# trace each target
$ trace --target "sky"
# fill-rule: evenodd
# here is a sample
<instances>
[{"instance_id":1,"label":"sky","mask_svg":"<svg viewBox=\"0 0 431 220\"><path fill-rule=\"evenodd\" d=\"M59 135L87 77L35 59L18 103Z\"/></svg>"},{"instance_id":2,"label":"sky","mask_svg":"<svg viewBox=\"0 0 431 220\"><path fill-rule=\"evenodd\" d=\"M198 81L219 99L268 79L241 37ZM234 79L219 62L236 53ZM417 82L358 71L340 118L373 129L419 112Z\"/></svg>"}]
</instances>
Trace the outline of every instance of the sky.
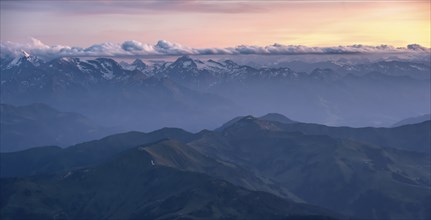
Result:
<instances>
[{"instance_id":1,"label":"sky","mask_svg":"<svg viewBox=\"0 0 431 220\"><path fill-rule=\"evenodd\" d=\"M1 42L32 42L36 39L46 45L68 45L87 48L97 43L109 42L120 43L131 40L153 45L163 40L194 48L220 48L235 47L239 45L252 45L263 46L276 44L289 45L304 45L310 47L323 47L343 45L391 45L395 47L405 47L409 44L418 44L428 48L431 47L430 12L430 1L426 0L363 1L359 0L342 1L312 0L297 1L289 0L269 0L265 1L249 0L234 1L228 0L185 0L107 1L103 0L81 1L72 0L58 1L29 1L21 0L9 1L1 0Z\"/></svg>"}]
</instances>

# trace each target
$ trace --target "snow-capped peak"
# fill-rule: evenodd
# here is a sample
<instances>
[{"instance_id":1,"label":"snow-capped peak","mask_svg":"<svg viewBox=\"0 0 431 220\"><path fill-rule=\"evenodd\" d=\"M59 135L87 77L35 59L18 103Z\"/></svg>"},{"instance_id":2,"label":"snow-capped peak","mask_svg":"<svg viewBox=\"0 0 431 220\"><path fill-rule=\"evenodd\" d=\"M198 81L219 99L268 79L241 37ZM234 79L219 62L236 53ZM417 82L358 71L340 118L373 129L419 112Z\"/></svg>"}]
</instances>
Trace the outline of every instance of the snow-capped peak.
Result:
<instances>
[{"instance_id":1,"label":"snow-capped peak","mask_svg":"<svg viewBox=\"0 0 431 220\"><path fill-rule=\"evenodd\" d=\"M143 72L144 71L147 69L148 65L141 60L139 59L135 59L132 63L128 63L124 61L123 61L119 63L120 65L123 69L131 71L136 70Z\"/></svg>"},{"instance_id":2,"label":"snow-capped peak","mask_svg":"<svg viewBox=\"0 0 431 220\"><path fill-rule=\"evenodd\" d=\"M30 54L23 50L20 51L22 52L24 57L28 59L30 56Z\"/></svg>"},{"instance_id":3,"label":"snow-capped peak","mask_svg":"<svg viewBox=\"0 0 431 220\"><path fill-rule=\"evenodd\" d=\"M132 63L132 67L133 65L135 70L143 71L148 67L147 64L145 64L142 60L138 59L137 59Z\"/></svg>"},{"instance_id":4,"label":"snow-capped peak","mask_svg":"<svg viewBox=\"0 0 431 220\"><path fill-rule=\"evenodd\" d=\"M7 66L6 69L9 69L20 66L21 65L27 63L29 63L34 66L39 66L44 62L38 58L38 57L30 55L29 53L23 50L22 51L22 56L18 56L13 59Z\"/></svg>"},{"instance_id":5,"label":"snow-capped peak","mask_svg":"<svg viewBox=\"0 0 431 220\"><path fill-rule=\"evenodd\" d=\"M171 64L172 68L181 68L186 69L197 68L197 65L193 59L186 55L179 57L172 65Z\"/></svg>"}]
</instances>

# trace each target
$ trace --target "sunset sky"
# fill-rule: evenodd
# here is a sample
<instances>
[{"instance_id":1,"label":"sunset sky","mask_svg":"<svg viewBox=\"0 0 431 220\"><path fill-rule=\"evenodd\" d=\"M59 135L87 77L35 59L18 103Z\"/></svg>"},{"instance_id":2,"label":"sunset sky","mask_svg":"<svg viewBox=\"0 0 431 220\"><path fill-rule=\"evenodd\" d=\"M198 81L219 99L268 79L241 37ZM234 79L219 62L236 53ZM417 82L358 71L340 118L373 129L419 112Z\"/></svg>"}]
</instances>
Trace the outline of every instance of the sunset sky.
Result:
<instances>
[{"instance_id":1,"label":"sunset sky","mask_svg":"<svg viewBox=\"0 0 431 220\"><path fill-rule=\"evenodd\" d=\"M133 40L153 44L162 39L196 48L211 47L227 47L241 45L268 45L276 43L288 45L324 46L362 44L369 45L386 44L396 46L405 46L409 44L418 44L430 48L430 4L429 0L407 1L326 1L322 0L306 1L273 0L267 1L210 1L189 0L137 1L73 1L5 1L1 0L1 41L26 42L32 37L40 40L49 45L69 45L87 47L97 42L122 42L126 40Z\"/></svg>"}]
</instances>

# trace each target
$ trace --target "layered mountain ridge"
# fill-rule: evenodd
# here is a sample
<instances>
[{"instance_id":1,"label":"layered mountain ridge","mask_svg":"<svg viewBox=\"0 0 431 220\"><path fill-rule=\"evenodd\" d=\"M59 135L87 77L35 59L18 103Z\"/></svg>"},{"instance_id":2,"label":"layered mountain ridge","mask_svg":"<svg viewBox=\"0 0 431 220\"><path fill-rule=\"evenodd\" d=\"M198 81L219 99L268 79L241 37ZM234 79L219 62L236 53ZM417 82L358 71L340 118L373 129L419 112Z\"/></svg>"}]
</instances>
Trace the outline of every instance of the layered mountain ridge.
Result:
<instances>
[{"instance_id":1,"label":"layered mountain ridge","mask_svg":"<svg viewBox=\"0 0 431 220\"><path fill-rule=\"evenodd\" d=\"M410 151L418 137L407 134L413 132L430 139L429 122L393 128L332 128L327 126L295 122L280 114L268 114L258 118L249 115L232 120L215 131L205 130L193 134L180 129L166 128L149 133L131 132L109 136L105 138L72 146L62 149L55 147L42 147L11 153L1 153L2 195L2 215L6 217L23 215L30 216L40 215L46 217L52 215L42 210L49 208L70 219L86 216L101 216L93 210L107 210L107 218L132 218L130 212L142 217L179 219L183 215L193 219L206 218L260 218L265 215L275 219L319 219L326 215L339 220L351 215L355 219L427 219L430 215L431 196L429 186L429 155L426 146L420 152ZM406 141L399 146L383 139L394 140L403 132ZM106 193L108 189L113 197L121 199L126 206L111 201ZM15 209L24 200L32 198L29 206ZM156 203L144 199L136 200L133 195L158 199ZM66 188L70 190L61 193L55 189ZM72 193L81 195L70 201ZM59 201L56 205L42 201ZM243 210L252 210L249 215ZM351 134L343 137L337 134ZM272 205L262 207L263 203ZM368 135L350 135L355 133Z\"/></svg>"}]
</instances>

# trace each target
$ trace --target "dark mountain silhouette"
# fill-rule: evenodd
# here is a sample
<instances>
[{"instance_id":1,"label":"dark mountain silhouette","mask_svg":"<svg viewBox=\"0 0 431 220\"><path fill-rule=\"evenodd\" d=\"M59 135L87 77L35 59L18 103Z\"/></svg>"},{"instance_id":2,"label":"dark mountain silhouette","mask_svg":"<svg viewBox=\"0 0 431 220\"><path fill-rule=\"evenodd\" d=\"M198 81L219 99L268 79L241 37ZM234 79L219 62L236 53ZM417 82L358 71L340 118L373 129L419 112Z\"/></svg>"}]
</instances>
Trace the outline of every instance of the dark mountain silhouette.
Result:
<instances>
[{"instance_id":1,"label":"dark mountain silhouette","mask_svg":"<svg viewBox=\"0 0 431 220\"><path fill-rule=\"evenodd\" d=\"M323 207L345 215L361 219L426 219L430 217L429 207L431 203L429 165L429 155L422 153L397 149L390 146L380 146L372 137L363 141L338 137L334 137L336 133L349 134L361 133L365 129L366 134L380 135L381 131L376 132L371 128L336 128L312 124L296 123L288 124L256 118L252 116L244 116L217 131L204 130L196 134L189 133L180 129L167 128L149 133L133 132L110 136L97 141L88 142L63 149L55 147L42 147L19 152L0 154L2 181L6 190L3 195L9 195L6 207L12 207L22 201L21 193L24 189L38 185L48 190L65 187L58 182L59 176L77 173L77 182L71 183L67 187L79 191L83 190L79 184L86 184L86 170L96 170L120 158L127 158L115 163L126 173L118 175L113 168L109 174L125 181L130 176L134 178L135 173L126 171L134 166L137 159L147 167L161 167L175 170L175 172L191 172L195 175L201 175L223 181L251 190L263 191L291 201L298 201ZM385 128L383 137L390 139L392 135L399 135L410 130L420 133L428 130L424 123L393 128ZM42 195L62 201L76 193L65 194L43 191ZM90 180L113 190L119 190L109 184L103 185L104 176L97 176ZM300 130L306 129L310 133L326 128L327 134L309 134ZM212 201L212 195L202 191L202 201ZM124 157L124 155L135 155L136 151L144 154L148 159L137 157ZM45 207L41 200L33 200L33 207ZM407 134L404 138L413 144L417 137ZM101 205L110 203L98 197ZM127 185L130 190L140 188L134 185ZM60 199L54 195L58 194L65 196ZM90 214L79 211L65 212ZM78 199L80 204L88 204L84 201ZM37 194L36 189L32 188L31 192ZM91 191L91 195L102 193ZM168 174L156 177L162 179ZM118 181L109 179L121 186ZM61 210L66 210L63 206L59 206ZM5 208L10 213L17 213ZM195 195L187 190L187 194ZM26 209L22 213L31 212Z\"/></svg>"},{"instance_id":2,"label":"dark mountain silhouette","mask_svg":"<svg viewBox=\"0 0 431 220\"><path fill-rule=\"evenodd\" d=\"M265 115L258 118L263 120L277 122L286 124L299 123L295 121L294 121L283 115L278 113L269 113ZM220 127L215 130L217 131L221 131L235 123L243 118L248 117L246 116L239 116L232 119L225 123Z\"/></svg>"},{"instance_id":3,"label":"dark mountain silhouette","mask_svg":"<svg viewBox=\"0 0 431 220\"><path fill-rule=\"evenodd\" d=\"M360 218L367 219L426 219L429 215L428 207L431 203L429 168L429 155L425 154L382 147L377 145L370 145L346 139L341 139L321 134L304 134L298 131L286 129L285 124L258 119L248 115L230 125L220 132L207 132L189 144L199 151L216 158L238 164L254 171L260 176L264 176L273 180L307 202ZM418 132L425 132L428 127L419 124L414 130ZM416 212L406 211L409 207L415 207ZM414 136L410 136L412 142L417 141ZM288 129L298 124L291 124ZM351 134L356 130L352 129Z\"/></svg>"},{"instance_id":4,"label":"dark mountain silhouette","mask_svg":"<svg viewBox=\"0 0 431 220\"><path fill-rule=\"evenodd\" d=\"M44 176L21 179L1 179L1 219L48 219L55 218L78 219L236 219L334 219L340 216L323 209L282 199L268 193L247 190L225 181L216 179L204 174L183 171L203 161L192 161L195 157L190 152L185 154L172 153L178 149L178 143L171 142L165 143L160 146L143 146L127 150L113 159L95 167L71 171L61 175L53 176ZM167 149L168 145L176 149ZM192 156L185 160L184 156Z\"/></svg>"},{"instance_id":5,"label":"dark mountain silhouette","mask_svg":"<svg viewBox=\"0 0 431 220\"><path fill-rule=\"evenodd\" d=\"M373 145L377 145L385 147L402 149L420 152L428 152L429 148L431 145L431 122L430 120L415 124L410 124L392 128L384 128L364 127L360 128L344 127L334 127L317 124L296 122L292 121L286 117L281 115L277 118L287 118L283 120L266 120L269 118L262 117L258 118L267 121L271 121L276 123L270 123L271 126L287 132L300 132L304 134L317 135L327 135L336 138L342 138L361 142ZM216 129L216 131L222 131L245 117L244 115L233 119ZM255 118L252 116L246 116L248 117Z\"/></svg>"},{"instance_id":6,"label":"dark mountain silhouette","mask_svg":"<svg viewBox=\"0 0 431 220\"><path fill-rule=\"evenodd\" d=\"M292 120L281 114L277 113L270 113L260 117L258 118L261 119L269 121L273 121L282 123L287 124L297 123L297 122Z\"/></svg>"},{"instance_id":7,"label":"dark mountain silhouette","mask_svg":"<svg viewBox=\"0 0 431 220\"><path fill-rule=\"evenodd\" d=\"M39 147L17 152L5 153L0 154L1 159L0 174L2 177L17 176L27 176L45 173L55 173L75 169L82 167L93 166L97 165L110 159L120 152L142 144L146 144L158 141L167 138L172 138L187 142L193 138L193 134L187 132L181 129L171 128L165 128L150 133L136 132L130 132L108 136L102 139L82 143L63 149L56 147Z\"/></svg>"},{"instance_id":8,"label":"dark mountain silhouette","mask_svg":"<svg viewBox=\"0 0 431 220\"><path fill-rule=\"evenodd\" d=\"M408 125L392 128L379 128L367 127L361 128L339 127L333 127L315 124L305 124L303 123L283 126L283 130L288 131L298 131L306 134L323 135L327 135L338 138L348 139L370 144L413 151L422 152L428 152L431 145L431 121L426 121L421 123Z\"/></svg>"}]
</instances>

